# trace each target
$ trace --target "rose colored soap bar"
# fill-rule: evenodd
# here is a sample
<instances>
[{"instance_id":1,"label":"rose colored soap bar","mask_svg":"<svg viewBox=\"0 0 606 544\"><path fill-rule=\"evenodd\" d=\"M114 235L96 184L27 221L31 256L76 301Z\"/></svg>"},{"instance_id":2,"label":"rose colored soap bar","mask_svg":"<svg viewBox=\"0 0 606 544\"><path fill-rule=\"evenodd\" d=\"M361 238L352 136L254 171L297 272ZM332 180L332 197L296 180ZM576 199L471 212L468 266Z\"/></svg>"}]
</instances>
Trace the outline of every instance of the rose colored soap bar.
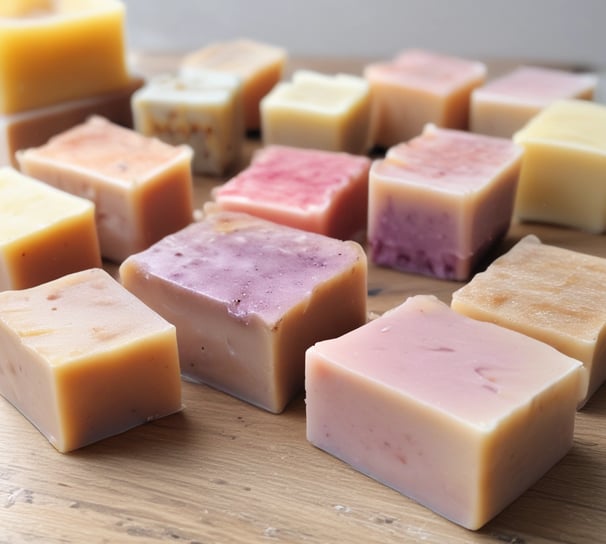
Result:
<instances>
[{"instance_id":1,"label":"rose colored soap bar","mask_svg":"<svg viewBox=\"0 0 606 544\"><path fill-rule=\"evenodd\" d=\"M546 106L558 99L592 99L597 83L597 77L590 74L573 73L562 70L529 66L521 66L511 72L490 81L483 86L474 89L471 96L470 121L470 128L473 132L502 137L510 138Z\"/></svg>"},{"instance_id":2,"label":"rose colored soap bar","mask_svg":"<svg viewBox=\"0 0 606 544\"><path fill-rule=\"evenodd\" d=\"M581 361L587 369L589 381L583 393L583 404L606 379L606 293L603 287L606 282L606 259L544 244L535 235L524 238L505 254L496 260L483 272L478 274L466 285L453 293L451 306L456 311L474 318L497 323L548 343L567 355Z\"/></svg>"},{"instance_id":3,"label":"rose colored soap bar","mask_svg":"<svg viewBox=\"0 0 606 544\"><path fill-rule=\"evenodd\" d=\"M193 195L191 167L192 151L188 146L172 146L155 139L145 137L132 130L113 124L100 117L92 117L86 122L55 136L46 145L17 152L17 159L23 172L66 191L92 200L96 206L96 220L102 256L118 262L133 253L140 251L170 233L182 228L191 222L193 213Z\"/></svg>"},{"instance_id":4,"label":"rose colored soap bar","mask_svg":"<svg viewBox=\"0 0 606 544\"><path fill-rule=\"evenodd\" d=\"M357 233L365 229L367 218L369 158L342 153L311 150L281 146L269 146L256 153L250 166L226 183L216 188L212 195L218 209L246 212L279 223L304 230L342 239L352 238Z\"/></svg>"},{"instance_id":5,"label":"rose colored soap bar","mask_svg":"<svg viewBox=\"0 0 606 544\"><path fill-rule=\"evenodd\" d=\"M364 326L341 337L318 343L306 352L306 376L307 438L316 446L453 521L470 529L480 528L539 479L566 454L572 444L576 408L583 374L582 365L546 344L507 329L461 316L433 296L418 295Z\"/></svg>"},{"instance_id":6,"label":"rose colored soap bar","mask_svg":"<svg viewBox=\"0 0 606 544\"><path fill-rule=\"evenodd\" d=\"M57 450L65 452L79 448L152 420L181 410L181 388L175 328L148 308L104 271L90 268L26 290L0 292L0 393L32 422Z\"/></svg>"},{"instance_id":7,"label":"rose colored soap bar","mask_svg":"<svg viewBox=\"0 0 606 544\"><path fill-rule=\"evenodd\" d=\"M318 340L342 334L366 322L366 290L367 270L366 255L356 242L338 240L265 221L250 215L232 212L217 212L164 239L145 251L130 257L120 266L120 279L125 286L177 327L182 374L192 381L203 382L272 412L281 412L303 385L305 349Z\"/></svg>"},{"instance_id":8,"label":"rose colored soap bar","mask_svg":"<svg viewBox=\"0 0 606 544\"><path fill-rule=\"evenodd\" d=\"M418 273L445 279L460 280L468 279L478 262L494 244L498 242L507 231L510 225L522 150L509 140L472 134L428 125L421 136L389 150L385 160L376 160L371 167L369 183L368 241L372 261L377 264L408 272Z\"/></svg>"}]
</instances>

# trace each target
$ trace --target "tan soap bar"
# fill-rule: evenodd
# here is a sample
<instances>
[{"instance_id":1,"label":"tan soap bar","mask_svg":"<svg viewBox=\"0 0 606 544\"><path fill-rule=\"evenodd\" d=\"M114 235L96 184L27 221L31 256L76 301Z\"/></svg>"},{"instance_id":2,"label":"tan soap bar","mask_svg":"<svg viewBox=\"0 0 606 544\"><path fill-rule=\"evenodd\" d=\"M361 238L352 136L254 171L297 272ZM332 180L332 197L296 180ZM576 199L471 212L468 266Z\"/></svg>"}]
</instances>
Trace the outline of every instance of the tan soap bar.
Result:
<instances>
[{"instance_id":1,"label":"tan soap bar","mask_svg":"<svg viewBox=\"0 0 606 544\"><path fill-rule=\"evenodd\" d=\"M9 167L0 168L0 291L11 289L25 289L58 278L66 274L89 268L102 266L95 221L94 204L88 200L71 195L24 175Z\"/></svg>"},{"instance_id":2,"label":"tan soap bar","mask_svg":"<svg viewBox=\"0 0 606 544\"><path fill-rule=\"evenodd\" d=\"M186 226L193 218L193 193L191 168L192 150L187 146L173 146L112 123L95 115L87 121L53 137L45 145L17 152L17 159L23 172L66 191L92 200L96 206L96 221L102 256L113 261L121 261L130 254L143 250L166 235Z\"/></svg>"},{"instance_id":3,"label":"tan soap bar","mask_svg":"<svg viewBox=\"0 0 606 544\"><path fill-rule=\"evenodd\" d=\"M142 303L102 269L89 269L25 290L0 292L0 393L30 420L59 451L65 452L79 448L152 420L181 410L181 389L178 354L174 327Z\"/></svg>"}]
</instances>

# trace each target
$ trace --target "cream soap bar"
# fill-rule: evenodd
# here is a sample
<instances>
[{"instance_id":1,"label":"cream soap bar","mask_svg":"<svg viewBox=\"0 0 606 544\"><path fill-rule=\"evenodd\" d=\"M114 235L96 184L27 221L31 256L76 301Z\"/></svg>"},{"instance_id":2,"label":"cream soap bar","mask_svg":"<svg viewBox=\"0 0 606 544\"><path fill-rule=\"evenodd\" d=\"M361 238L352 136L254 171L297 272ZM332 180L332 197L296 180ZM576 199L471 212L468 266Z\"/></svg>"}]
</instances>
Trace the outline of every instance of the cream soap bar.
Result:
<instances>
[{"instance_id":1,"label":"cream soap bar","mask_svg":"<svg viewBox=\"0 0 606 544\"><path fill-rule=\"evenodd\" d=\"M102 269L89 269L25 290L0 292L0 393L30 420L59 452L67 452L87 445L149 421L181 410L181 388L175 328L148 308Z\"/></svg>"},{"instance_id":2,"label":"cream soap bar","mask_svg":"<svg viewBox=\"0 0 606 544\"><path fill-rule=\"evenodd\" d=\"M207 70L224 72L238 77L242 84L244 117L245 129L250 130L258 130L261 124L260 117L260 101L281 79L287 59L286 49L248 39L239 39L231 41L214 43L186 55L181 62L180 73L184 75L196 74Z\"/></svg>"},{"instance_id":3,"label":"cream soap bar","mask_svg":"<svg viewBox=\"0 0 606 544\"><path fill-rule=\"evenodd\" d=\"M369 158L342 153L313 150L281 146L269 146L254 154L252 164L226 183L216 188L212 194L215 204L219 209L245 212L292 227L341 239L353 238L355 234L365 229L367 218Z\"/></svg>"},{"instance_id":4,"label":"cream soap bar","mask_svg":"<svg viewBox=\"0 0 606 544\"><path fill-rule=\"evenodd\" d=\"M514 140L525 148L515 207L515 215L519 220L551 223L579 229L594 233L606 232L606 105L580 100L562 100L553 103L545 108L514 136Z\"/></svg>"},{"instance_id":5,"label":"cream soap bar","mask_svg":"<svg viewBox=\"0 0 606 544\"><path fill-rule=\"evenodd\" d=\"M483 86L474 89L471 96L470 119L470 130L489 135L510 138L546 106L558 99L592 99L597 85L597 76L590 74L571 73L564 70L531 66L520 66L511 72L490 81Z\"/></svg>"},{"instance_id":6,"label":"cream soap bar","mask_svg":"<svg viewBox=\"0 0 606 544\"><path fill-rule=\"evenodd\" d=\"M177 327L182 376L196 382L203 382L271 412L279 413L303 386L305 349L317 341L344 333L366 322L366 292L367 270L366 256L358 244L349 240L345 242L283 226L246 214L231 212L217 212L165 238L147 250L129 258L119 267L122 284Z\"/></svg>"},{"instance_id":7,"label":"cream soap bar","mask_svg":"<svg viewBox=\"0 0 606 544\"><path fill-rule=\"evenodd\" d=\"M583 404L606 379L606 293L603 287L606 281L606 259L544 244L536 236L530 235L524 238L505 254L497 259L483 272L478 274L466 285L454 292L451 305L455 311L483 321L490 321L515 330L547 343L569 356L581 361L587 369L589 380L583 394Z\"/></svg>"},{"instance_id":8,"label":"cream soap bar","mask_svg":"<svg viewBox=\"0 0 606 544\"><path fill-rule=\"evenodd\" d=\"M509 140L485 136L428 125L421 136L389 149L385 160L376 160L371 167L369 182L368 241L371 260L376 264L404 271L453 280L466 280L473 272L478 262L506 233L510 225L522 150Z\"/></svg>"},{"instance_id":9,"label":"cream soap bar","mask_svg":"<svg viewBox=\"0 0 606 544\"><path fill-rule=\"evenodd\" d=\"M89 201L58 190L24 175L9 167L0 168L0 291L27 288L58 278L66 274L89 268L101 266L101 257L95 224L94 205Z\"/></svg>"},{"instance_id":10,"label":"cream soap bar","mask_svg":"<svg viewBox=\"0 0 606 544\"><path fill-rule=\"evenodd\" d=\"M83 123L55 136L46 145L17 152L17 159L23 172L66 191L92 200L96 206L96 221L102 256L113 261L121 261L129 255L144 249L168 234L184 227L193 219L193 193L191 167L192 151L188 146L173 146L109 122L103 118L96 116Z\"/></svg>"},{"instance_id":11,"label":"cream soap bar","mask_svg":"<svg viewBox=\"0 0 606 544\"><path fill-rule=\"evenodd\" d=\"M347 74L327 75L305 70L299 70L294 73L291 81L279 83L261 102L262 137L266 146L271 144L363 154L372 146L370 130L371 114L370 87L363 78Z\"/></svg>"},{"instance_id":12,"label":"cream soap bar","mask_svg":"<svg viewBox=\"0 0 606 544\"><path fill-rule=\"evenodd\" d=\"M576 406L583 373L582 365L544 343L507 329L461 316L432 296L418 295L349 334L315 344L306 351L306 377L307 437L311 443L458 524L470 529L477 530L528 489L565 455L572 445Z\"/></svg>"},{"instance_id":13,"label":"cream soap bar","mask_svg":"<svg viewBox=\"0 0 606 544\"><path fill-rule=\"evenodd\" d=\"M3 1L0 5L0 114L14 113L51 105L64 101L90 97L126 87L130 79L127 69L125 49L125 5L117 0L39 0Z\"/></svg>"},{"instance_id":14,"label":"cream soap bar","mask_svg":"<svg viewBox=\"0 0 606 544\"><path fill-rule=\"evenodd\" d=\"M364 76L370 84L375 118L374 123L374 140L376 145L387 148L420 135L426 123L432 123L440 127L464 130L468 128L469 104L471 92L485 82L486 68L484 64L479 62L419 49L410 49L403 52L389 62L375 63L368 65L364 71Z\"/></svg>"}]
</instances>

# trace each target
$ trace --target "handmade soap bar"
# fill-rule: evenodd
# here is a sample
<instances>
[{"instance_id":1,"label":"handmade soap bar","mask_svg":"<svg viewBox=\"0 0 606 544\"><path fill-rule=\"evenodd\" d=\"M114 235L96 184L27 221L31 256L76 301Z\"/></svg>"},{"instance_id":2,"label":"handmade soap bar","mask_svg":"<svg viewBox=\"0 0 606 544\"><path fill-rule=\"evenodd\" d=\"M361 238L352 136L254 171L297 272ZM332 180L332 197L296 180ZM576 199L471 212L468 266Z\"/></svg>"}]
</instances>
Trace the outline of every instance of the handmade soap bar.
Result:
<instances>
[{"instance_id":1,"label":"handmade soap bar","mask_svg":"<svg viewBox=\"0 0 606 544\"><path fill-rule=\"evenodd\" d=\"M465 130L468 126L470 92L485 81L486 68L483 63L424 50L410 49L401 53L391 61L371 64L364 69L364 76L370 84L375 118L374 137L375 144L386 148L408 140L419 135L426 123L432 123L440 127Z\"/></svg>"},{"instance_id":2,"label":"handmade soap bar","mask_svg":"<svg viewBox=\"0 0 606 544\"><path fill-rule=\"evenodd\" d=\"M507 329L461 316L432 296L418 295L364 326L341 337L321 342L306 350L306 376L307 438L316 446L453 521L470 529L480 528L527 489L564 456L572 445L575 414L583 373L582 364L543 343Z\"/></svg>"},{"instance_id":3,"label":"handmade soap bar","mask_svg":"<svg viewBox=\"0 0 606 544\"><path fill-rule=\"evenodd\" d=\"M300 70L294 73L292 81L279 83L261 102L262 137L265 144L273 144L362 154L366 153L371 146L370 124L371 120L371 105L369 84L362 78L347 74L327 75L305 70Z\"/></svg>"},{"instance_id":4,"label":"handmade soap bar","mask_svg":"<svg viewBox=\"0 0 606 544\"><path fill-rule=\"evenodd\" d=\"M406 271L455 280L467 280L478 262L486 253L507 231L510 225L522 150L509 140L485 136L428 125L420 137L389 149L385 160L377 160L372 164L369 180L368 242L372 262L380 265Z\"/></svg>"},{"instance_id":5,"label":"handmade soap bar","mask_svg":"<svg viewBox=\"0 0 606 544\"><path fill-rule=\"evenodd\" d=\"M515 216L521 220L553 223L597 233L606 232L606 106L584 100L564 100L555 102L545 108L523 129L514 136L514 140L525 148L515 207Z\"/></svg>"},{"instance_id":6,"label":"handmade soap bar","mask_svg":"<svg viewBox=\"0 0 606 544\"><path fill-rule=\"evenodd\" d=\"M96 204L96 220L102 256L119 262L129 255L142 250L166 235L187 225L192 220L193 206L191 165L192 151L188 146L173 146L112 123L96 115L85 122L54 137L45 145L18 152L17 157L21 170L30 175L71 193L91 199Z\"/></svg>"},{"instance_id":7,"label":"handmade soap bar","mask_svg":"<svg viewBox=\"0 0 606 544\"><path fill-rule=\"evenodd\" d=\"M101 258L95 223L94 206L90 201L63 192L26 176L9 167L0 168L0 291L31 287L76 271L101 266Z\"/></svg>"},{"instance_id":8,"label":"handmade soap bar","mask_svg":"<svg viewBox=\"0 0 606 544\"><path fill-rule=\"evenodd\" d=\"M573 73L558 69L529 66L522 66L477 88L471 93L470 122L470 130L489 135L510 138L547 105L558 99L592 99L597 83L597 76L590 74Z\"/></svg>"},{"instance_id":9,"label":"handmade soap bar","mask_svg":"<svg viewBox=\"0 0 606 544\"><path fill-rule=\"evenodd\" d=\"M148 308L103 270L90 268L26 290L0 292L0 393L30 420L59 451L67 452L119 433L149 421L181 410L181 389L175 328Z\"/></svg>"},{"instance_id":10,"label":"handmade soap bar","mask_svg":"<svg viewBox=\"0 0 606 544\"><path fill-rule=\"evenodd\" d=\"M244 138L241 86L239 79L229 74L208 72L192 76L177 77L166 75L155 78L133 96L132 105L135 129L147 136L153 136L173 145L187 144L194 150L193 171L200 174L222 175L229 169L237 164L241 154Z\"/></svg>"},{"instance_id":11,"label":"handmade soap bar","mask_svg":"<svg viewBox=\"0 0 606 544\"><path fill-rule=\"evenodd\" d=\"M518 331L547 343L564 353L582 362L587 369L589 380L583 392L583 404L606 379L606 293L603 288L606 281L606 259L544 244L536 236L530 235L524 238L505 254L496 260L483 272L475 275L469 283L453 293L451 306L455 311L483 321L490 321Z\"/></svg>"},{"instance_id":12,"label":"handmade soap bar","mask_svg":"<svg viewBox=\"0 0 606 544\"><path fill-rule=\"evenodd\" d=\"M304 230L342 239L352 238L357 233L365 229L367 218L369 158L342 153L312 150L281 146L269 146L256 153L250 166L226 183L216 188L212 194L217 207L224 210L243 211L279 223Z\"/></svg>"},{"instance_id":13,"label":"handmade soap bar","mask_svg":"<svg viewBox=\"0 0 606 544\"><path fill-rule=\"evenodd\" d=\"M0 114L13 113L51 105L63 101L84 98L123 88L129 84L129 76L126 63L124 29L125 5L117 0L57 0L8 2L4 0L0 9Z\"/></svg>"},{"instance_id":14,"label":"handmade soap bar","mask_svg":"<svg viewBox=\"0 0 606 544\"><path fill-rule=\"evenodd\" d=\"M164 239L145 251L130 257L120 267L121 283L176 326L182 374L192 381L203 382L271 412L280 413L296 393L303 388L305 349L317 341L344 333L366 322L366 290L367 266L365 254L357 242L345 242L283 226L245 214L232 212L217 212Z\"/></svg>"},{"instance_id":15,"label":"handmade soap bar","mask_svg":"<svg viewBox=\"0 0 606 544\"><path fill-rule=\"evenodd\" d=\"M258 130L260 126L260 113L259 106L261 99L281 80L287 57L286 49L247 39L239 39L231 41L214 43L185 56L181 63L180 73L186 75L207 70L225 72L236 76L242 81L243 93L244 121L246 130Z\"/></svg>"}]
</instances>

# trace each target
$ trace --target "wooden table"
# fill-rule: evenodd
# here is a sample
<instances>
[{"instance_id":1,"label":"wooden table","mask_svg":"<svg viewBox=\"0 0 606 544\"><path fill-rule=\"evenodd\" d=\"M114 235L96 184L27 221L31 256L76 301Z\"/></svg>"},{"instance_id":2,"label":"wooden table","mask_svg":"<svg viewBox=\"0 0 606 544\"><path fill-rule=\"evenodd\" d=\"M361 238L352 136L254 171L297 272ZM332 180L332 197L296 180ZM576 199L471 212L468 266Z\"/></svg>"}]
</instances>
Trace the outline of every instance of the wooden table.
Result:
<instances>
[{"instance_id":1,"label":"wooden table","mask_svg":"<svg viewBox=\"0 0 606 544\"><path fill-rule=\"evenodd\" d=\"M58 454L40 433L6 401L0 401L0 543L45 543L184 542L189 544L275 542L306 543L381 543L424 542L431 543L504 542L513 544L554 542L579 543L606 542L606 387L599 390L577 417L574 447L547 475L480 531L471 532L451 523L405 497L359 473L308 443L305 436L305 406L302 394L280 415L272 415L202 385L182 384L186 410L69 454ZM447 303L458 284L369 267L369 311L380 313L415 294L432 293ZM567 229L533 225L514 225L498 251L504 251L526 233L535 233L546 243L606 257L606 238ZM174 66L175 57L139 59L147 74ZM305 65L357 73L362 61L337 64L325 61ZM210 188L223 180L198 178L195 182L198 205L206 199ZM260 142L248 140L244 163Z\"/></svg>"}]
</instances>

